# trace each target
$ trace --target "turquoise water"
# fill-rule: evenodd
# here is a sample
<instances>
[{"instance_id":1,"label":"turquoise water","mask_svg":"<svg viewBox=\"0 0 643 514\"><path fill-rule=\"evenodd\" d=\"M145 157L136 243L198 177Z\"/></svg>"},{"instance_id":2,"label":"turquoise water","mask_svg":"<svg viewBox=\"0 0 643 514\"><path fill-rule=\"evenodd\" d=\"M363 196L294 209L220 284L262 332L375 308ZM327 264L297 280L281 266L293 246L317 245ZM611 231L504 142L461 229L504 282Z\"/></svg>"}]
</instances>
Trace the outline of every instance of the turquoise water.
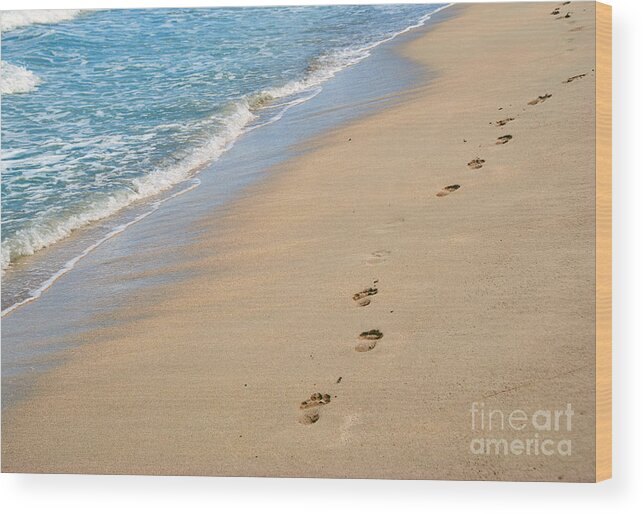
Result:
<instances>
[{"instance_id":1,"label":"turquoise water","mask_svg":"<svg viewBox=\"0 0 643 514\"><path fill-rule=\"evenodd\" d=\"M61 241L77 229L110 216L136 202L156 200L159 194L189 181L207 165L215 161L242 134L278 119L288 108L311 98L337 73L367 57L374 46L424 21L439 5L415 5L146 10L112 10L79 12L3 13L2 26L2 268L9 269L22 258ZM4 297L3 309L15 299ZM40 270L39 281L47 279Z\"/></svg>"}]
</instances>

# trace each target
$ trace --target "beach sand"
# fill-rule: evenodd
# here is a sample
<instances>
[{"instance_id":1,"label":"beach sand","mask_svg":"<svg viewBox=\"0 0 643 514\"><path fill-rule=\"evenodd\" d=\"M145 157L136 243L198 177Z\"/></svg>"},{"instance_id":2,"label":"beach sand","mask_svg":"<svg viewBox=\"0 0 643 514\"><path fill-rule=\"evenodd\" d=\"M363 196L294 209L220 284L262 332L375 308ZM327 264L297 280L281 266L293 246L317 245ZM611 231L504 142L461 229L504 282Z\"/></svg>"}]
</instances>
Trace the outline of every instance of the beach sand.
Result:
<instances>
[{"instance_id":1,"label":"beach sand","mask_svg":"<svg viewBox=\"0 0 643 514\"><path fill-rule=\"evenodd\" d=\"M594 481L594 4L574 2L552 16L556 4L532 3L458 5L450 18L399 48L402 54L427 70L427 79L393 105L308 142L301 154L246 190L241 198L203 220L201 241L186 250L186 265L195 273L188 280L142 292L111 317L112 324L81 337L87 343L67 351L65 363L42 375L30 396L2 412L2 470L6 472L44 472L581 481ZM537 437L572 441L572 455L475 455L470 441L479 437L535 438L534 429L485 431L472 426L471 403L480 408L503 411L574 408L572 429L539 433Z\"/></svg>"}]
</instances>

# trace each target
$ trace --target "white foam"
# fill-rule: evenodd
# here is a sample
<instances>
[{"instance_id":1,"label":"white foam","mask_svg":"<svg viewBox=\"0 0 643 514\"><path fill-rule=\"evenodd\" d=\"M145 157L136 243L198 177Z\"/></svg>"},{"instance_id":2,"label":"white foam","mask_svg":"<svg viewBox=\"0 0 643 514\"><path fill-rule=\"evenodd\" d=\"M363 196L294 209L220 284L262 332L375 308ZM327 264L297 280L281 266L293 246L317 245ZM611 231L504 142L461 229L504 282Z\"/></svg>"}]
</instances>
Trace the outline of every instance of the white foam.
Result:
<instances>
[{"instance_id":1,"label":"white foam","mask_svg":"<svg viewBox=\"0 0 643 514\"><path fill-rule=\"evenodd\" d=\"M200 171L206 164L215 160L223 154L243 132L245 127L256 118L247 100L243 99L236 104L225 118L223 129L214 137L209 140L206 144L195 150L186 158L181 161L175 166L165 169L154 171L133 181L136 193L137 200L149 197L167 189L191 177L196 171Z\"/></svg>"},{"instance_id":2,"label":"white foam","mask_svg":"<svg viewBox=\"0 0 643 514\"><path fill-rule=\"evenodd\" d=\"M71 20L80 14L81 10L64 10L26 10L0 11L0 31L7 32L19 28L35 24L48 24Z\"/></svg>"},{"instance_id":3,"label":"white foam","mask_svg":"<svg viewBox=\"0 0 643 514\"><path fill-rule=\"evenodd\" d=\"M256 117L250 110L248 102L244 99L235 105L223 121L223 130L205 144L191 153L189 157L168 168L153 170L148 174L133 181L131 189L123 190L95 201L91 207L74 214L48 222L35 219L31 225L20 230L2 243L1 260L3 272L18 257L30 255L67 237L74 231L91 223L110 216L135 202L147 199L171 188L176 185L189 179L211 161L215 160L230 147L243 131L245 126Z\"/></svg>"},{"instance_id":4,"label":"white foam","mask_svg":"<svg viewBox=\"0 0 643 514\"><path fill-rule=\"evenodd\" d=\"M131 188L113 193L109 196L96 199L89 208L85 207L79 212L52 220L37 219L2 242L0 262L3 273L17 258L33 254L67 237L74 231L91 223L115 214L135 202L145 200L165 191L189 179L199 172L209 163L219 158L236 140L244 131L250 122L258 117L252 112L252 105L260 106L261 101L255 97L251 100L243 99L231 106L228 113L212 121L219 121L222 127L218 133L203 145L195 149L186 157L173 166L154 170L132 181Z\"/></svg>"},{"instance_id":5,"label":"white foam","mask_svg":"<svg viewBox=\"0 0 643 514\"><path fill-rule=\"evenodd\" d=\"M37 75L21 66L11 64L4 61L0 61L0 94L6 95L11 94L26 93L35 90L42 80Z\"/></svg>"},{"instance_id":6,"label":"white foam","mask_svg":"<svg viewBox=\"0 0 643 514\"><path fill-rule=\"evenodd\" d=\"M263 102L297 94L317 87L333 77L340 71L361 61L371 55L371 51L378 46L414 29L421 27L436 13L453 5L448 3L421 17L418 22L369 45L362 47L339 50L329 55L321 57L310 66L310 70L304 79L292 81L280 87L263 91L260 97Z\"/></svg>"},{"instance_id":7,"label":"white foam","mask_svg":"<svg viewBox=\"0 0 643 514\"><path fill-rule=\"evenodd\" d=\"M119 226L94 243L89 246L78 255L66 262L64 266L43 283L26 298L8 307L0 312L0 316L4 316L21 306L37 299L62 276L73 269L78 262L105 242L126 230L130 226L146 218L158 210L163 203L171 199L186 193L194 189L200 185L199 179L193 179L191 184L187 187L162 200L155 202L151 205L151 209L130 221Z\"/></svg>"}]
</instances>

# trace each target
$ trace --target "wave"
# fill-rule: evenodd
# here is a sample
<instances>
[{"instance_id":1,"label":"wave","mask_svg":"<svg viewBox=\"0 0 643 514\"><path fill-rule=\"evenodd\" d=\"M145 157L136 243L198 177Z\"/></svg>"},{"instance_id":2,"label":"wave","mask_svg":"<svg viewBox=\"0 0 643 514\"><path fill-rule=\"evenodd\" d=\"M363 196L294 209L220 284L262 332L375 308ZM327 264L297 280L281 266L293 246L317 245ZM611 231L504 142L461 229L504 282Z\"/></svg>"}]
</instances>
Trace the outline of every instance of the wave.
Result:
<instances>
[{"instance_id":1,"label":"wave","mask_svg":"<svg viewBox=\"0 0 643 514\"><path fill-rule=\"evenodd\" d=\"M45 281L36 289L30 292L29 296L11 305L0 312L0 316L4 316L19 307L25 304L37 299L56 281L62 276L73 269L78 262L104 243L121 233L131 226L148 217L160 208L162 204L169 200L184 194L198 187L201 182L197 179L193 179L190 185L166 198L155 202L151 206L149 210L137 216L132 220L118 226L101 238L86 248L79 254L68 261L55 273Z\"/></svg>"},{"instance_id":2,"label":"wave","mask_svg":"<svg viewBox=\"0 0 643 514\"><path fill-rule=\"evenodd\" d=\"M0 94L12 94L27 93L35 90L42 81L37 75L21 66L11 64L4 61L0 61Z\"/></svg>"},{"instance_id":3,"label":"wave","mask_svg":"<svg viewBox=\"0 0 643 514\"><path fill-rule=\"evenodd\" d=\"M215 160L228 149L242 132L245 126L257 116L251 112L248 102L244 99L231 107L223 120L223 129L205 144L193 151L189 157L181 160L173 166L152 171L148 174L132 181L131 188L122 190L105 197L96 198L90 205L79 212L69 213L64 217L47 220L37 219L2 242L1 256L2 270L6 270L14 260L20 257L33 254L67 237L74 231L91 223L115 214L133 203L147 199L170 189L176 185L191 178L207 164Z\"/></svg>"},{"instance_id":4,"label":"wave","mask_svg":"<svg viewBox=\"0 0 643 514\"><path fill-rule=\"evenodd\" d=\"M70 20L80 14L81 10L24 10L20 11L0 11L0 32L8 32L20 28L36 24L51 24ZM0 94L12 94L27 93L33 91L42 81L37 75L21 66L11 64L0 60Z\"/></svg>"},{"instance_id":5,"label":"wave","mask_svg":"<svg viewBox=\"0 0 643 514\"><path fill-rule=\"evenodd\" d=\"M46 24L57 23L70 20L81 14L81 10L17 10L15 11L4 11L0 12L0 31L6 32L34 24Z\"/></svg>"}]
</instances>

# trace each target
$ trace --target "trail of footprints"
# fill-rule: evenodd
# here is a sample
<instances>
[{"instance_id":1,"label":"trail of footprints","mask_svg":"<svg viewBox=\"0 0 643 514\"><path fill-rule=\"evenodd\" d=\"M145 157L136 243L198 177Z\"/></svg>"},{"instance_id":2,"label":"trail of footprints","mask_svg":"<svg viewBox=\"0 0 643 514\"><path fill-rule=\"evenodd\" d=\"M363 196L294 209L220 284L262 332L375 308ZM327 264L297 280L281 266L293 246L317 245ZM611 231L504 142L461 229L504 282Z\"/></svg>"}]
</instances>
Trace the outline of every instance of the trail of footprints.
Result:
<instances>
[{"instance_id":1,"label":"trail of footprints","mask_svg":"<svg viewBox=\"0 0 643 514\"><path fill-rule=\"evenodd\" d=\"M331 402L331 395L327 393L314 392L308 399L301 402L299 408L303 411L299 420L302 425L311 425L319 421L321 408L327 405ZM354 350L359 353L369 352L375 348L379 340L382 340L384 334L378 329L372 329L361 332L357 337L359 341ZM379 280L375 279L371 286L365 288L353 294L352 299L357 307L366 307L371 304L371 298L379 293L378 284ZM374 253L384 253L387 255L391 252L383 250ZM339 384L342 380L341 376L334 383Z\"/></svg>"},{"instance_id":2,"label":"trail of footprints","mask_svg":"<svg viewBox=\"0 0 643 514\"><path fill-rule=\"evenodd\" d=\"M572 17L573 12L569 11L561 15L561 8L571 3L567 1L556 7L550 14L556 16L556 19L568 19ZM435 197L445 197L461 188L460 184L447 185L441 190L436 193ZM472 170L479 170L485 165L486 160L477 155L466 164ZM547 92L527 102L527 106L535 106L543 103L552 97L552 93ZM488 124L498 127L502 127L516 120L516 117L507 117ZM513 135L509 134L505 134L497 138L495 142L496 145L504 145L508 143L513 139ZM576 81L582 79L587 76L587 73L582 73L570 77L563 81L562 84L568 84ZM573 32L580 31L583 27L580 26L569 30ZM465 138L463 142L468 142Z\"/></svg>"},{"instance_id":3,"label":"trail of footprints","mask_svg":"<svg viewBox=\"0 0 643 514\"><path fill-rule=\"evenodd\" d=\"M315 392L307 399L301 402L300 408L303 412L299 422L305 425L313 425L320 419L320 410L331 402L331 394ZM373 350L384 335L378 328L361 332L357 337L359 341L353 350L359 353L365 353ZM379 293L378 280L374 280L373 285L353 294L352 299L356 306L362 308L370 305L374 296ZM461 188L460 184L451 184L436 193L436 197L445 197ZM487 161L477 155L466 164L472 170L481 169ZM553 96L547 92L527 102L528 106L535 106L543 103ZM564 2L560 7L556 7L550 15L557 15L557 19L570 18L572 13L561 14L561 7L569 4L571 2ZM516 117L507 117L491 123L497 127L503 127L512 122L516 121ZM495 145L504 145L510 142L514 137L510 134L505 134L496 139ZM588 73L582 73L570 77L561 83L568 84L585 77ZM391 252L383 251L373 252L375 263ZM341 376L336 381L336 385L342 381ZM577 31L581 30L582 26L571 30Z\"/></svg>"}]
</instances>

